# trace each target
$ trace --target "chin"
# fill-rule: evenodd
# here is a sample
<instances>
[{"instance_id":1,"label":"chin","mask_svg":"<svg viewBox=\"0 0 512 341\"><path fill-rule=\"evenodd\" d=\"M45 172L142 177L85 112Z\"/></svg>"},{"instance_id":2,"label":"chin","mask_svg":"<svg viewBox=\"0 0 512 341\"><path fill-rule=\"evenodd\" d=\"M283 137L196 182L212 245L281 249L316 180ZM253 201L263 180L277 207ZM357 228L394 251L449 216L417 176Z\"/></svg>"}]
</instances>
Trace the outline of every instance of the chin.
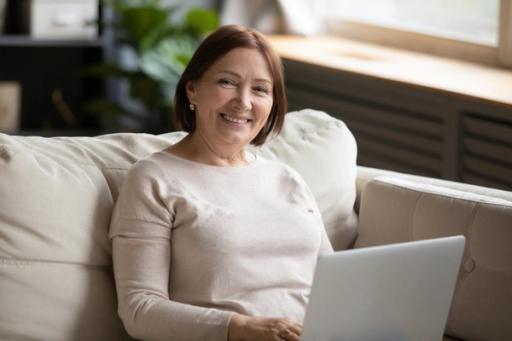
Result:
<instances>
[{"instance_id":1,"label":"chin","mask_svg":"<svg viewBox=\"0 0 512 341\"><path fill-rule=\"evenodd\" d=\"M220 134L219 137L224 141L231 144L244 144L244 145L248 144L254 139L255 135L251 134Z\"/></svg>"},{"instance_id":2,"label":"chin","mask_svg":"<svg viewBox=\"0 0 512 341\"><path fill-rule=\"evenodd\" d=\"M244 145L249 144L252 139L243 138L239 137L226 137L222 139L229 144L239 144Z\"/></svg>"}]
</instances>

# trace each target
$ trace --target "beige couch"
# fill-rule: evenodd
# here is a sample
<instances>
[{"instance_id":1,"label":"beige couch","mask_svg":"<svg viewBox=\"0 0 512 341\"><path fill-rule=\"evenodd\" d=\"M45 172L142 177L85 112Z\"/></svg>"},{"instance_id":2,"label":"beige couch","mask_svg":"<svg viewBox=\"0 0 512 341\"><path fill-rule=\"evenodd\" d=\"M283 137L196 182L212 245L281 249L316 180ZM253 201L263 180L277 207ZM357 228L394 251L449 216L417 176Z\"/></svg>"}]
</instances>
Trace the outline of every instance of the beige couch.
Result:
<instances>
[{"instance_id":1,"label":"beige couch","mask_svg":"<svg viewBox=\"0 0 512 341\"><path fill-rule=\"evenodd\" d=\"M95 137L72 137L50 138L0 135L0 340L129 340L116 313L116 298L111 266L111 249L107 234L111 211L127 169L138 159L167 146L182 137L182 132L158 136L139 134L118 134ZM466 235L467 243L446 331L447 336L468 340L512 340L512 194L508 192L356 166L356 146L353 137L343 123L319 112L305 110L288 114L284 133L256 152L270 158L278 158L296 168L310 185L322 212L327 231L335 248L341 249L461 234Z\"/></svg>"}]
</instances>

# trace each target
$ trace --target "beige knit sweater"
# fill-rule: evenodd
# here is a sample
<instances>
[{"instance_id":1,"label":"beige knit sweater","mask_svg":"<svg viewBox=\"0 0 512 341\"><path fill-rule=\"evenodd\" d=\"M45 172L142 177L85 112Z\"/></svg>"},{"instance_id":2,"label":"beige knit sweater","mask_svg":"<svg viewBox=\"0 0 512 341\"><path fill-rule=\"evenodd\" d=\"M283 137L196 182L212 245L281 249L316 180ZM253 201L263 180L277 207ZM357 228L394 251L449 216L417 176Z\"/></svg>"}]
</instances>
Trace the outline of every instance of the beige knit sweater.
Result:
<instances>
[{"instance_id":1,"label":"beige knit sweater","mask_svg":"<svg viewBox=\"0 0 512 341\"><path fill-rule=\"evenodd\" d=\"M250 165L237 167L219 167L206 165L183 159L166 152L158 152L136 163L128 173L116 205L111 224L110 235L112 239L114 268L119 304L119 314L128 332L135 338L146 340L227 340L227 328L233 312L257 316L274 317L287 317L302 322L318 254L332 252L314 198L302 179L296 172L280 163L257 157Z\"/></svg>"}]
</instances>

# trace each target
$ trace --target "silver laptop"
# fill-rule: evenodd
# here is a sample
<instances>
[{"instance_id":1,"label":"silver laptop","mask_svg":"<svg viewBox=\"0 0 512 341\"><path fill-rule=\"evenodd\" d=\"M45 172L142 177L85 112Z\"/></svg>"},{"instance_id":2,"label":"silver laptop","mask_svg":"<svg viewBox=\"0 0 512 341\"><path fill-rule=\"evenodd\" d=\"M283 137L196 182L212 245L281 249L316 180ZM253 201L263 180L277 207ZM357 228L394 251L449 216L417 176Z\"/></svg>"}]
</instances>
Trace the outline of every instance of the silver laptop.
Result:
<instances>
[{"instance_id":1,"label":"silver laptop","mask_svg":"<svg viewBox=\"0 0 512 341\"><path fill-rule=\"evenodd\" d=\"M465 240L463 236L449 237L342 251L320 257L315 272L313 284L305 317L301 341L363 341L442 340L460 265L464 249Z\"/></svg>"}]
</instances>

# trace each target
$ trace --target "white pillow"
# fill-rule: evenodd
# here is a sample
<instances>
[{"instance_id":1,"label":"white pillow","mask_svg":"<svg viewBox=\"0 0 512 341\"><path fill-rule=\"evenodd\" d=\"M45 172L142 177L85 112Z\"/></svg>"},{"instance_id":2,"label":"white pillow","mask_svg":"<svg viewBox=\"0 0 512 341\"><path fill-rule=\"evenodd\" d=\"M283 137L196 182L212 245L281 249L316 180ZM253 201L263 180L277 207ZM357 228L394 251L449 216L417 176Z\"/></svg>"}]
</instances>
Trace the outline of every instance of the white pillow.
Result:
<instances>
[{"instance_id":1,"label":"white pillow","mask_svg":"<svg viewBox=\"0 0 512 341\"><path fill-rule=\"evenodd\" d=\"M335 250L345 249L353 244L357 235L357 215L354 210L354 206L356 195L356 186L357 169L356 164L357 148L355 140L352 134L343 122L323 112L310 109L306 109L299 111L291 112L286 115L284 128L281 134L268 141L265 145L255 150L266 158L279 159L299 172L307 183L314 195L321 212L328 235Z\"/></svg>"}]
</instances>

